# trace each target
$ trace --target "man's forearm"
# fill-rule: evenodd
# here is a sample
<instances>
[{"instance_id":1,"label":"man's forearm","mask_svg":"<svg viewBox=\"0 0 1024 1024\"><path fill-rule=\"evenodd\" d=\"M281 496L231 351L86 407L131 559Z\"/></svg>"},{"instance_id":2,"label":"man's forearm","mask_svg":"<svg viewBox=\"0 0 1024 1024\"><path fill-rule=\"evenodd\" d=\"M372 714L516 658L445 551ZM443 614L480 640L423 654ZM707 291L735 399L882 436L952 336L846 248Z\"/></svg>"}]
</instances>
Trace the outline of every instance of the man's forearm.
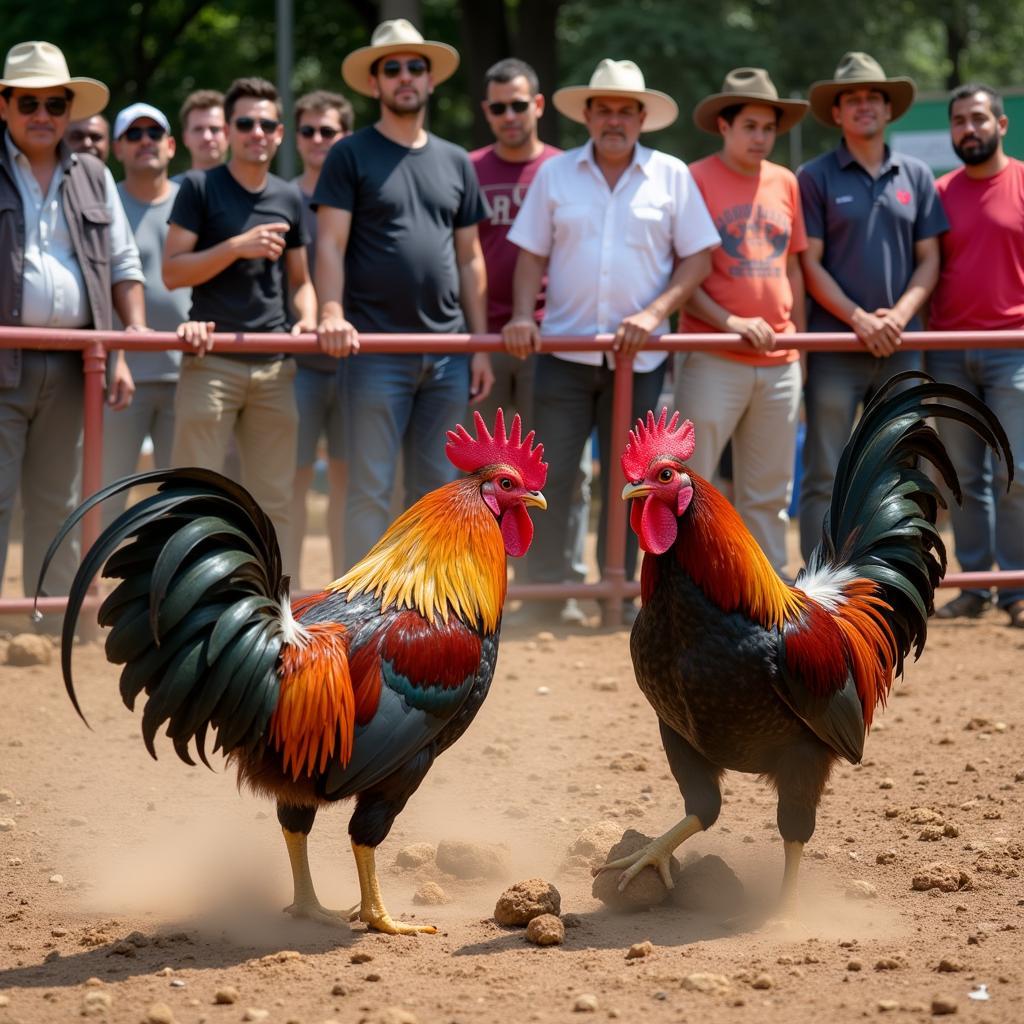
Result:
<instances>
[{"instance_id":1,"label":"man's forearm","mask_svg":"<svg viewBox=\"0 0 1024 1024\"><path fill-rule=\"evenodd\" d=\"M806 332L807 326L806 292L803 275L798 264L788 268L787 272L792 294L792 303L791 320L797 332L802 333Z\"/></svg>"},{"instance_id":2,"label":"man's forearm","mask_svg":"<svg viewBox=\"0 0 1024 1024\"><path fill-rule=\"evenodd\" d=\"M486 266L480 254L459 267L460 285L460 302L470 333L479 334L486 333L487 328L486 303L486 293L487 287Z\"/></svg>"},{"instance_id":3,"label":"man's forearm","mask_svg":"<svg viewBox=\"0 0 1024 1024\"><path fill-rule=\"evenodd\" d=\"M293 309L298 321L308 326L316 323L318 310L316 293L312 282L307 279L293 292L292 301Z\"/></svg>"},{"instance_id":4,"label":"man's forearm","mask_svg":"<svg viewBox=\"0 0 1024 1024\"><path fill-rule=\"evenodd\" d=\"M721 331L727 331L730 312L709 296L699 285L685 304L685 309L687 313Z\"/></svg>"},{"instance_id":5,"label":"man's forearm","mask_svg":"<svg viewBox=\"0 0 1024 1024\"><path fill-rule=\"evenodd\" d=\"M145 326L145 311L144 288L141 282L133 280L125 280L114 283L111 290L112 303L117 314L121 321L126 327L130 326L134 327Z\"/></svg>"},{"instance_id":6,"label":"man's forearm","mask_svg":"<svg viewBox=\"0 0 1024 1024\"><path fill-rule=\"evenodd\" d=\"M199 251L183 252L165 259L162 274L165 286L171 290L183 287L192 287L204 284L222 272L236 261L235 239L228 239L210 248Z\"/></svg>"},{"instance_id":7,"label":"man's forearm","mask_svg":"<svg viewBox=\"0 0 1024 1024\"><path fill-rule=\"evenodd\" d=\"M907 324L919 311L930 296L938 281L940 265L938 259L927 259L918 264L905 290L893 308L902 323Z\"/></svg>"},{"instance_id":8,"label":"man's forearm","mask_svg":"<svg viewBox=\"0 0 1024 1024\"><path fill-rule=\"evenodd\" d=\"M858 307L856 303L845 294L830 273L817 260L803 259L802 264L807 289L816 302L833 315L845 323L850 324Z\"/></svg>"},{"instance_id":9,"label":"man's forearm","mask_svg":"<svg viewBox=\"0 0 1024 1024\"><path fill-rule=\"evenodd\" d=\"M320 305L320 316L328 312L343 318L344 270L343 256L334 245L318 245L316 254L315 293Z\"/></svg>"},{"instance_id":10,"label":"man's forearm","mask_svg":"<svg viewBox=\"0 0 1024 1024\"><path fill-rule=\"evenodd\" d=\"M520 249L513 276L513 318L518 319L532 318L537 306L537 301L548 259Z\"/></svg>"}]
</instances>

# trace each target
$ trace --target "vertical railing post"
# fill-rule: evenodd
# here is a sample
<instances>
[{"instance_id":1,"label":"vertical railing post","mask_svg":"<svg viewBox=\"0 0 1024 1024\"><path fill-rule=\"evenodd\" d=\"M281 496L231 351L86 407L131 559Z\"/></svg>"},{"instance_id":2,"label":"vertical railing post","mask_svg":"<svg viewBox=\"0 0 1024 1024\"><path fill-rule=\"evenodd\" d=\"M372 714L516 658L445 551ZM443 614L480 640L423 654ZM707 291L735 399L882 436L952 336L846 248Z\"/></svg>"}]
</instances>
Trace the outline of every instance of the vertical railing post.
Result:
<instances>
[{"instance_id":1,"label":"vertical railing post","mask_svg":"<svg viewBox=\"0 0 1024 1024\"><path fill-rule=\"evenodd\" d=\"M84 384L83 418L82 495L83 500L98 491L102 485L103 431L103 420L106 374L106 350L101 342L88 342L82 352ZM96 507L85 515L82 526L82 551L87 551L99 536L101 519L100 509Z\"/></svg>"},{"instance_id":2,"label":"vertical railing post","mask_svg":"<svg viewBox=\"0 0 1024 1024\"><path fill-rule=\"evenodd\" d=\"M601 472L608 479L605 549L605 563L602 573L604 580L611 585L611 591L604 604L603 611L604 626L613 628L621 625L626 577L626 542L627 508L620 495L625 483L618 454L631 425L633 398L633 359L616 354L611 421L611 452L600 452Z\"/></svg>"}]
</instances>

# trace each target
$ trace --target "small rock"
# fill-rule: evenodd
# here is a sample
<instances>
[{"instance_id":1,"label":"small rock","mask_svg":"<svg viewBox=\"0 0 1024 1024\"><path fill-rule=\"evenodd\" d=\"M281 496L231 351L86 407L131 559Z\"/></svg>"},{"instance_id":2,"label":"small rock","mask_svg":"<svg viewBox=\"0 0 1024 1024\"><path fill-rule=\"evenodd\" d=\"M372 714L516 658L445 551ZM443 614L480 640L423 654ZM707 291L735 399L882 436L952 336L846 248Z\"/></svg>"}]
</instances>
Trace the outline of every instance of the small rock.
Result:
<instances>
[{"instance_id":1,"label":"small rock","mask_svg":"<svg viewBox=\"0 0 1024 1024\"><path fill-rule=\"evenodd\" d=\"M8 1007L10 1002L9 997L0 993L0 1009Z\"/></svg>"},{"instance_id":2,"label":"small rock","mask_svg":"<svg viewBox=\"0 0 1024 1024\"><path fill-rule=\"evenodd\" d=\"M860 960L855 958L848 961L846 968L847 972L861 972L863 969L863 962Z\"/></svg>"},{"instance_id":3,"label":"small rock","mask_svg":"<svg viewBox=\"0 0 1024 1024\"><path fill-rule=\"evenodd\" d=\"M706 855L687 864L675 879L675 886L670 896L675 905L685 910L725 914L733 914L739 911L744 899L744 886L735 873L718 855Z\"/></svg>"},{"instance_id":4,"label":"small rock","mask_svg":"<svg viewBox=\"0 0 1024 1024\"><path fill-rule=\"evenodd\" d=\"M651 941L645 939L645 941L631 945L626 954L626 959L629 960L648 957L652 954L654 948Z\"/></svg>"},{"instance_id":5,"label":"small rock","mask_svg":"<svg viewBox=\"0 0 1024 1024\"><path fill-rule=\"evenodd\" d=\"M113 1003L112 996L107 992L94 990L88 992L83 996L81 1006L81 1015L86 1016L102 1016L107 1014L111 1008Z\"/></svg>"},{"instance_id":6,"label":"small rock","mask_svg":"<svg viewBox=\"0 0 1024 1024\"><path fill-rule=\"evenodd\" d=\"M669 897L669 891L662 880L658 871L652 866L646 866L631 880L623 892L619 892L618 888L621 871L617 870L602 871L595 876L592 886L592 895L606 905L615 910L626 912L644 910L662 903ZM635 853L650 843L653 839L629 828L607 854L605 862L612 861ZM678 879L681 869L677 859L672 856L670 869L674 881Z\"/></svg>"},{"instance_id":7,"label":"small rock","mask_svg":"<svg viewBox=\"0 0 1024 1024\"><path fill-rule=\"evenodd\" d=\"M234 986L225 986L216 990L214 997L214 1004L219 1005L231 1005L236 1003L239 998L239 992Z\"/></svg>"},{"instance_id":8,"label":"small rock","mask_svg":"<svg viewBox=\"0 0 1024 1024\"><path fill-rule=\"evenodd\" d=\"M507 760L511 758L513 753L511 748L508 744L502 743L492 743L485 746L482 750L483 755L495 759Z\"/></svg>"},{"instance_id":9,"label":"small rock","mask_svg":"<svg viewBox=\"0 0 1024 1024\"><path fill-rule=\"evenodd\" d=\"M887 778L882 780L879 784L879 789L884 790L890 790L894 788L894 782L891 778Z\"/></svg>"},{"instance_id":10,"label":"small rock","mask_svg":"<svg viewBox=\"0 0 1024 1024\"><path fill-rule=\"evenodd\" d=\"M931 1001L931 1013L936 1016L941 1015L957 1014L958 1006L956 1000L948 997L934 997Z\"/></svg>"},{"instance_id":11,"label":"small rock","mask_svg":"<svg viewBox=\"0 0 1024 1024\"><path fill-rule=\"evenodd\" d=\"M878 1011L883 1013L895 1011L899 1009L900 1005L898 1001L890 999L879 999L876 1004Z\"/></svg>"},{"instance_id":12,"label":"small rock","mask_svg":"<svg viewBox=\"0 0 1024 1024\"><path fill-rule=\"evenodd\" d=\"M448 902L448 897L443 888L435 882L431 881L427 881L419 886L413 896L413 903L417 905L432 906L442 905Z\"/></svg>"},{"instance_id":13,"label":"small rock","mask_svg":"<svg viewBox=\"0 0 1024 1024\"><path fill-rule=\"evenodd\" d=\"M861 900L868 900L877 898L878 894L877 886L865 880L854 880L849 883L846 890L846 896L848 899Z\"/></svg>"},{"instance_id":14,"label":"small rock","mask_svg":"<svg viewBox=\"0 0 1024 1024\"><path fill-rule=\"evenodd\" d=\"M371 972L364 976L364 980L368 982L375 983L380 981L382 977L379 973L375 972Z\"/></svg>"},{"instance_id":15,"label":"small rock","mask_svg":"<svg viewBox=\"0 0 1024 1024\"><path fill-rule=\"evenodd\" d=\"M334 996L343 996L347 995L347 988L340 982L334 984L331 990L331 994Z\"/></svg>"},{"instance_id":16,"label":"small rock","mask_svg":"<svg viewBox=\"0 0 1024 1024\"><path fill-rule=\"evenodd\" d=\"M14 819L8 818L0 818L0 833L4 833L14 831L16 828L16 823Z\"/></svg>"},{"instance_id":17,"label":"small rock","mask_svg":"<svg viewBox=\"0 0 1024 1024\"><path fill-rule=\"evenodd\" d=\"M696 972L684 976L682 980L682 987L689 991L695 991L712 995L719 995L727 993L731 986L728 978L720 974L705 972Z\"/></svg>"},{"instance_id":18,"label":"small rock","mask_svg":"<svg viewBox=\"0 0 1024 1024\"><path fill-rule=\"evenodd\" d=\"M899 969L902 965L899 959L891 957L884 957L877 960L874 966L876 971L886 971Z\"/></svg>"},{"instance_id":19,"label":"small rock","mask_svg":"<svg viewBox=\"0 0 1024 1024\"><path fill-rule=\"evenodd\" d=\"M4 788L0 788L0 803L6 803L14 800L14 794L10 789Z\"/></svg>"},{"instance_id":20,"label":"small rock","mask_svg":"<svg viewBox=\"0 0 1024 1024\"><path fill-rule=\"evenodd\" d=\"M973 884L970 874L947 862L936 861L924 865L915 872L912 879L912 889L916 891L927 891L933 889L937 889L943 892L952 892L971 888Z\"/></svg>"},{"instance_id":21,"label":"small rock","mask_svg":"<svg viewBox=\"0 0 1024 1024\"><path fill-rule=\"evenodd\" d=\"M583 1012L592 1013L597 1011L599 1005L597 997L592 994L582 994L577 996L574 1002L573 1007L574 1012Z\"/></svg>"},{"instance_id":22,"label":"small rock","mask_svg":"<svg viewBox=\"0 0 1024 1024\"><path fill-rule=\"evenodd\" d=\"M769 973L759 973L753 980L751 984L754 989L763 990L767 990L774 987L774 979Z\"/></svg>"},{"instance_id":23,"label":"small rock","mask_svg":"<svg viewBox=\"0 0 1024 1024\"><path fill-rule=\"evenodd\" d=\"M472 879L500 877L506 873L508 857L504 848L494 845L462 841L444 840L437 846L436 863L445 872L461 879Z\"/></svg>"},{"instance_id":24,"label":"small rock","mask_svg":"<svg viewBox=\"0 0 1024 1024\"><path fill-rule=\"evenodd\" d=\"M536 688L536 694L540 696L545 696L550 694L550 688L545 685L541 685Z\"/></svg>"},{"instance_id":25,"label":"small rock","mask_svg":"<svg viewBox=\"0 0 1024 1024\"><path fill-rule=\"evenodd\" d=\"M149 1007L145 1018L146 1024L175 1024L175 1018L172 1010L167 1004L161 1003L155 1003Z\"/></svg>"},{"instance_id":26,"label":"small rock","mask_svg":"<svg viewBox=\"0 0 1024 1024\"><path fill-rule=\"evenodd\" d=\"M549 631L541 631L536 634L536 641L540 644L549 643L553 643L556 639L554 634Z\"/></svg>"},{"instance_id":27,"label":"small rock","mask_svg":"<svg viewBox=\"0 0 1024 1024\"><path fill-rule=\"evenodd\" d=\"M422 842L405 846L397 852L395 863L397 867L413 869L435 862L436 848L433 844Z\"/></svg>"},{"instance_id":28,"label":"small rock","mask_svg":"<svg viewBox=\"0 0 1024 1024\"><path fill-rule=\"evenodd\" d=\"M963 963L953 958L942 958L937 967L937 971L941 973L955 973L963 971L965 968Z\"/></svg>"},{"instance_id":29,"label":"small rock","mask_svg":"<svg viewBox=\"0 0 1024 1024\"><path fill-rule=\"evenodd\" d=\"M351 954L349 959L352 964L361 964L369 962L373 960L373 955L367 952L359 951Z\"/></svg>"},{"instance_id":30,"label":"small rock","mask_svg":"<svg viewBox=\"0 0 1024 1024\"><path fill-rule=\"evenodd\" d=\"M403 1008L395 1006L389 1006L381 1010L376 1016L372 1018L372 1024L418 1024L418 1018L411 1012Z\"/></svg>"},{"instance_id":31,"label":"small rock","mask_svg":"<svg viewBox=\"0 0 1024 1024\"><path fill-rule=\"evenodd\" d=\"M50 933L52 937L60 938L66 936L68 933L66 929L59 927L52 928Z\"/></svg>"},{"instance_id":32,"label":"small rock","mask_svg":"<svg viewBox=\"0 0 1024 1024\"><path fill-rule=\"evenodd\" d=\"M559 945L563 943L565 938L565 929L561 920L555 914L542 914L531 919L527 925L526 938L529 942L542 946Z\"/></svg>"},{"instance_id":33,"label":"small rock","mask_svg":"<svg viewBox=\"0 0 1024 1024\"><path fill-rule=\"evenodd\" d=\"M625 751L614 758L609 764L609 768L614 771L647 771L648 767L648 761L643 755L630 751Z\"/></svg>"},{"instance_id":34,"label":"small rock","mask_svg":"<svg viewBox=\"0 0 1024 1024\"><path fill-rule=\"evenodd\" d=\"M49 638L39 635L26 633L17 635L10 640L7 650L7 664L15 666L49 665L51 660L53 648Z\"/></svg>"},{"instance_id":35,"label":"small rock","mask_svg":"<svg viewBox=\"0 0 1024 1024\"><path fill-rule=\"evenodd\" d=\"M940 841L943 837L943 828L937 825L931 825L923 827L918 836L918 841Z\"/></svg>"},{"instance_id":36,"label":"small rock","mask_svg":"<svg viewBox=\"0 0 1024 1024\"><path fill-rule=\"evenodd\" d=\"M64 881L63 875L59 874L51 874L48 879L51 884L58 885L62 885Z\"/></svg>"},{"instance_id":37,"label":"small rock","mask_svg":"<svg viewBox=\"0 0 1024 1024\"><path fill-rule=\"evenodd\" d=\"M888 850L887 851L879 852L876 856L876 863L880 865L887 865L894 864L897 860L897 855L895 850Z\"/></svg>"},{"instance_id":38,"label":"small rock","mask_svg":"<svg viewBox=\"0 0 1024 1024\"><path fill-rule=\"evenodd\" d=\"M498 924L509 926L526 925L534 918L545 914L558 916L561 909L560 893L552 884L540 878L532 878L517 883L504 891L499 898L495 906L494 917Z\"/></svg>"},{"instance_id":39,"label":"small rock","mask_svg":"<svg viewBox=\"0 0 1024 1024\"><path fill-rule=\"evenodd\" d=\"M243 1014L242 1020L248 1022L255 1022L267 1020L270 1016L270 1011L260 1008L247 1008Z\"/></svg>"}]
</instances>

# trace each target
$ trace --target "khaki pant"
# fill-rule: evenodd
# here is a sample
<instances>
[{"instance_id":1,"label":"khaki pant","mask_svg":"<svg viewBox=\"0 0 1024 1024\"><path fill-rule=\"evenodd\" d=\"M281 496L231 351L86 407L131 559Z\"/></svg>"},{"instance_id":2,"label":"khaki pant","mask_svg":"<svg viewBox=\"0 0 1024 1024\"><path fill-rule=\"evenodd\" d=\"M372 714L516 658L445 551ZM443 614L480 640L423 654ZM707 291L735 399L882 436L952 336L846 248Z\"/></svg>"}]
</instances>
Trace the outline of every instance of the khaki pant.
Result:
<instances>
[{"instance_id":1,"label":"khaki pant","mask_svg":"<svg viewBox=\"0 0 1024 1024\"><path fill-rule=\"evenodd\" d=\"M171 464L176 467L202 467L222 472L232 432L236 439L241 467L241 484L246 487L273 522L282 551L288 550L289 512L296 466L298 416L294 392L295 360L288 358L267 362L250 362L208 354L202 358L184 355L175 397L175 425Z\"/></svg>"}]
</instances>

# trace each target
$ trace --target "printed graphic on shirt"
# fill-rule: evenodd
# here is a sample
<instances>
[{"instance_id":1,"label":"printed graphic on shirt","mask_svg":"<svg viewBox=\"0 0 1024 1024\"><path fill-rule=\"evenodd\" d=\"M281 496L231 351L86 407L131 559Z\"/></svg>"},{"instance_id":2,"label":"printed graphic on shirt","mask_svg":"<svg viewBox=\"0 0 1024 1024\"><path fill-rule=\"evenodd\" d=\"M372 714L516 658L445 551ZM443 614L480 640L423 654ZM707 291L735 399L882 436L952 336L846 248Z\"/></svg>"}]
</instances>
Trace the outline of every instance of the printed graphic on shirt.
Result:
<instances>
[{"instance_id":1,"label":"printed graphic on shirt","mask_svg":"<svg viewBox=\"0 0 1024 1024\"><path fill-rule=\"evenodd\" d=\"M530 182L486 184L481 187L491 212L489 223L495 227L510 227L514 221L529 188Z\"/></svg>"},{"instance_id":2,"label":"printed graphic on shirt","mask_svg":"<svg viewBox=\"0 0 1024 1024\"><path fill-rule=\"evenodd\" d=\"M715 220L724 251L732 261L728 269L729 276L740 278L780 278L784 272L784 261L779 260L789 249L791 233L791 218L783 211L767 208L759 203L752 205L748 203L727 207Z\"/></svg>"}]
</instances>

